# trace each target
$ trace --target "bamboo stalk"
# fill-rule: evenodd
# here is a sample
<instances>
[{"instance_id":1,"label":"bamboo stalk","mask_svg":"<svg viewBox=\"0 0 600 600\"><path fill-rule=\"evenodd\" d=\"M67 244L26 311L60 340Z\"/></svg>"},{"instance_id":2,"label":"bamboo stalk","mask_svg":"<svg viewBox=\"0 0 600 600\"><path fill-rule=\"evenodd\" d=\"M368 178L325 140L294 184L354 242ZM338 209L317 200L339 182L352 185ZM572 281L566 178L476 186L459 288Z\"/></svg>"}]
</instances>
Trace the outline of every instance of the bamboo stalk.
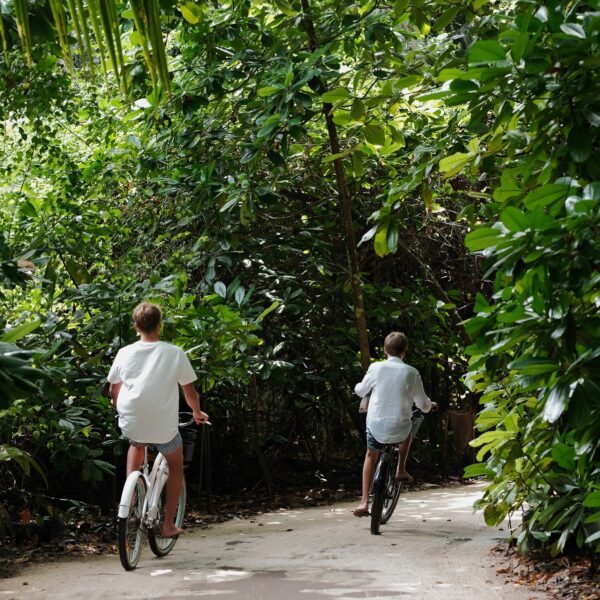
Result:
<instances>
[{"instance_id":1,"label":"bamboo stalk","mask_svg":"<svg viewBox=\"0 0 600 600\"><path fill-rule=\"evenodd\" d=\"M83 67L85 64L85 52L83 44L83 39L80 21L77 12L74 0L67 0L68 8L71 22L75 31L76 38L82 65Z\"/></svg>"},{"instance_id":2,"label":"bamboo stalk","mask_svg":"<svg viewBox=\"0 0 600 600\"><path fill-rule=\"evenodd\" d=\"M109 55L116 79L120 89L122 90L120 72L118 60L111 21L111 13L108 4L112 4L112 0L98 0L99 4L102 29L105 37Z\"/></svg>"},{"instance_id":3,"label":"bamboo stalk","mask_svg":"<svg viewBox=\"0 0 600 600\"><path fill-rule=\"evenodd\" d=\"M148 29L147 25L148 19L142 0L130 0L130 4L134 17L134 23L142 44L142 46L145 62L151 78L153 88L156 89L156 70L152 58L150 50L150 41L148 35Z\"/></svg>"},{"instance_id":4,"label":"bamboo stalk","mask_svg":"<svg viewBox=\"0 0 600 600\"><path fill-rule=\"evenodd\" d=\"M158 0L145 0L146 12L148 16L149 22L148 22L152 47L160 81L165 93L170 94L170 81L166 56L164 43L163 42Z\"/></svg>"},{"instance_id":5,"label":"bamboo stalk","mask_svg":"<svg viewBox=\"0 0 600 600\"><path fill-rule=\"evenodd\" d=\"M7 65L9 61L8 48L8 39L3 16L0 11L0 36L2 44L2 51L4 55Z\"/></svg>"},{"instance_id":6,"label":"bamboo stalk","mask_svg":"<svg viewBox=\"0 0 600 600\"><path fill-rule=\"evenodd\" d=\"M61 0L50 0L50 6L53 16L61 50L66 69L72 73L73 71L73 64L70 46L68 39L68 34L66 26L66 17Z\"/></svg>"},{"instance_id":7,"label":"bamboo stalk","mask_svg":"<svg viewBox=\"0 0 600 600\"><path fill-rule=\"evenodd\" d=\"M118 63L120 68L122 90L124 96L128 96L128 86L127 77L125 71L125 65L123 57L121 41L121 34L118 14L115 0L105 0L107 5L110 17L110 22L112 27Z\"/></svg>"},{"instance_id":8,"label":"bamboo stalk","mask_svg":"<svg viewBox=\"0 0 600 600\"><path fill-rule=\"evenodd\" d=\"M26 0L14 0L14 8L18 34L25 51L27 63L31 67L33 66L32 45L29 23L28 5Z\"/></svg>"},{"instance_id":9,"label":"bamboo stalk","mask_svg":"<svg viewBox=\"0 0 600 600\"><path fill-rule=\"evenodd\" d=\"M88 9L91 22L99 52L106 86L108 89L108 73L105 56L106 52L103 40L102 31L100 25L98 0L88 0Z\"/></svg>"},{"instance_id":10,"label":"bamboo stalk","mask_svg":"<svg viewBox=\"0 0 600 600\"><path fill-rule=\"evenodd\" d=\"M86 50L91 77L95 78L95 68L88 22L86 18L85 11L82 0L76 0L76 6L78 17L82 27L83 37Z\"/></svg>"}]
</instances>

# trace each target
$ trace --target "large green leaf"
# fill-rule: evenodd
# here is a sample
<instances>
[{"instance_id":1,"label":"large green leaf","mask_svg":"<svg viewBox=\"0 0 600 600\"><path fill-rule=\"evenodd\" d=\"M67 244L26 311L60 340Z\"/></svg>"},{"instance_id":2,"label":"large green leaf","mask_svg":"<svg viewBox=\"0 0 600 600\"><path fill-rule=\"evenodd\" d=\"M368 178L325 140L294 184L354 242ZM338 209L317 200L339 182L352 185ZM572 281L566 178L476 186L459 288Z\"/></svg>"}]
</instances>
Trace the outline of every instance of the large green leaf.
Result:
<instances>
[{"instance_id":1,"label":"large green leaf","mask_svg":"<svg viewBox=\"0 0 600 600\"><path fill-rule=\"evenodd\" d=\"M496 40L481 40L474 43L469 50L468 59L470 64L491 64L506 60L506 53L502 45Z\"/></svg>"},{"instance_id":2,"label":"large green leaf","mask_svg":"<svg viewBox=\"0 0 600 600\"><path fill-rule=\"evenodd\" d=\"M493 195L494 200L500 202L504 202L509 199L518 196L523 193L523 189L513 174L508 171L504 171L501 176L501 185L494 190Z\"/></svg>"},{"instance_id":3,"label":"large green leaf","mask_svg":"<svg viewBox=\"0 0 600 600\"><path fill-rule=\"evenodd\" d=\"M600 491L595 491L587 494L583 501L583 505L587 507L597 508L600 507Z\"/></svg>"},{"instance_id":4,"label":"large green leaf","mask_svg":"<svg viewBox=\"0 0 600 600\"><path fill-rule=\"evenodd\" d=\"M187 0L179 3L178 7L182 15L187 22L194 25L200 22L202 18L202 7L194 2Z\"/></svg>"},{"instance_id":5,"label":"large green leaf","mask_svg":"<svg viewBox=\"0 0 600 600\"><path fill-rule=\"evenodd\" d=\"M555 423L563 413L570 398L570 389L569 385L559 382L553 386L546 400L543 413L543 418L550 423Z\"/></svg>"},{"instance_id":6,"label":"large green leaf","mask_svg":"<svg viewBox=\"0 0 600 600\"><path fill-rule=\"evenodd\" d=\"M390 227L391 219L388 217L378 224L375 235L374 243L374 247L375 251L378 256L383 257L390 253L390 249L388 245L388 230Z\"/></svg>"},{"instance_id":7,"label":"large green leaf","mask_svg":"<svg viewBox=\"0 0 600 600\"><path fill-rule=\"evenodd\" d=\"M385 130L381 126L373 124L369 124L364 127L364 132L366 141L374 145L381 146L385 145Z\"/></svg>"},{"instance_id":8,"label":"large green leaf","mask_svg":"<svg viewBox=\"0 0 600 600\"><path fill-rule=\"evenodd\" d=\"M350 116L352 120L356 121L360 121L365 117L366 111L365 105L363 101L357 98L353 100L353 102L350 111Z\"/></svg>"},{"instance_id":9,"label":"large green leaf","mask_svg":"<svg viewBox=\"0 0 600 600\"><path fill-rule=\"evenodd\" d=\"M499 230L489 227L482 227L470 232L465 238L465 244L470 250L475 251L485 250L485 249L496 246L498 242L498 238L501 233Z\"/></svg>"},{"instance_id":10,"label":"large green leaf","mask_svg":"<svg viewBox=\"0 0 600 600\"><path fill-rule=\"evenodd\" d=\"M524 201L525 205L531 210L538 208L544 208L555 204L566 199L569 191L569 186L565 184L547 184L534 190L525 196Z\"/></svg>"},{"instance_id":11,"label":"large green leaf","mask_svg":"<svg viewBox=\"0 0 600 600\"><path fill-rule=\"evenodd\" d=\"M515 207L508 207L503 210L500 216L502 222L508 230L514 232L523 231L528 228L529 224L527 217L524 213Z\"/></svg>"},{"instance_id":12,"label":"large green leaf","mask_svg":"<svg viewBox=\"0 0 600 600\"><path fill-rule=\"evenodd\" d=\"M352 97L347 88L339 87L322 94L321 99L324 103L328 103L333 104L339 101L348 99Z\"/></svg>"},{"instance_id":13,"label":"large green leaf","mask_svg":"<svg viewBox=\"0 0 600 600\"><path fill-rule=\"evenodd\" d=\"M560 442L553 445L551 452L552 456L559 466L572 472L575 468L575 463L576 455L573 447Z\"/></svg>"},{"instance_id":14,"label":"large green leaf","mask_svg":"<svg viewBox=\"0 0 600 600\"><path fill-rule=\"evenodd\" d=\"M465 153L459 152L441 159L439 165L440 172L443 174L444 178L448 178L460 172L474 159L475 155L474 153Z\"/></svg>"},{"instance_id":15,"label":"large green leaf","mask_svg":"<svg viewBox=\"0 0 600 600\"><path fill-rule=\"evenodd\" d=\"M278 93L285 89L285 86L278 84L275 84L262 87L257 90L257 95L260 97L265 97L273 95Z\"/></svg>"},{"instance_id":16,"label":"large green leaf","mask_svg":"<svg viewBox=\"0 0 600 600\"><path fill-rule=\"evenodd\" d=\"M13 343L31 333L40 327L41 323L41 319L35 319L35 320L15 326L5 331L0 337L0 342Z\"/></svg>"},{"instance_id":17,"label":"large green leaf","mask_svg":"<svg viewBox=\"0 0 600 600\"><path fill-rule=\"evenodd\" d=\"M557 361L550 359L525 356L512 361L509 365L509 368L517 370L526 375L540 375L555 372L558 370L559 366Z\"/></svg>"},{"instance_id":18,"label":"large green leaf","mask_svg":"<svg viewBox=\"0 0 600 600\"><path fill-rule=\"evenodd\" d=\"M32 468L38 473L44 482L45 485L48 486L48 481L46 475L36 460L27 452L15 447L5 445L0 447L0 463L11 460L17 463L26 476L30 476Z\"/></svg>"},{"instance_id":19,"label":"large green leaf","mask_svg":"<svg viewBox=\"0 0 600 600\"><path fill-rule=\"evenodd\" d=\"M571 157L577 163L584 163L589 157L592 150L592 142L593 138L590 134L589 128L577 125L570 130L567 143Z\"/></svg>"}]
</instances>

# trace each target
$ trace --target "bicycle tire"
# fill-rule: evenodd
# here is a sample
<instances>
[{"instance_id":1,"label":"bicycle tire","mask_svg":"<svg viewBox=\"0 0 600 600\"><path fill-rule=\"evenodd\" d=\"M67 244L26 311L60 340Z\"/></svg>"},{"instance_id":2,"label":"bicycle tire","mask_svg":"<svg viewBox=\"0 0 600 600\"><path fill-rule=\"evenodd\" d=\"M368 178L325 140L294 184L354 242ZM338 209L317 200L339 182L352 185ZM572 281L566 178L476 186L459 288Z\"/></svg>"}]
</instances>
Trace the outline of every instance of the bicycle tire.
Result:
<instances>
[{"instance_id":1,"label":"bicycle tire","mask_svg":"<svg viewBox=\"0 0 600 600\"><path fill-rule=\"evenodd\" d=\"M151 550L158 557L166 556L173 548L177 540L177 537L171 538L166 538L161 535L161 531L165 516L166 498L166 479L163 484L158 498L159 518L158 522L148 532L148 539ZM186 504L186 485L184 479L179 496L174 522L176 527L181 527L184 520Z\"/></svg>"},{"instance_id":2,"label":"bicycle tire","mask_svg":"<svg viewBox=\"0 0 600 600\"><path fill-rule=\"evenodd\" d=\"M386 524L390 519L396 507L402 488L402 482L396 480L396 473L398 456L396 451L388 469L383 492L384 498L381 519L381 524Z\"/></svg>"},{"instance_id":3,"label":"bicycle tire","mask_svg":"<svg viewBox=\"0 0 600 600\"><path fill-rule=\"evenodd\" d=\"M128 516L118 518L118 539L119 555L121 563L125 570L129 571L135 569L138 563L141 554L143 533L142 524L143 510L146 494L146 484L144 478L140 476L137 481L128 498L123 498L121 503L129 506Z\"/></svg>"},{"instance_id":4,"label":"bicycle tire","mask_svg":"<svg viewBox=\"0 0 600 600\"><path fill-rule=\"evenodd\" d=\"M390 458L387 452L383 452L377 464L372 486L373 494L373 498L371 508L371 522L370 526L371 534L376 535L380 535L380 528L385 496L385 483L387 479L387 475L389 470L389 462Z\"/></svg>"}]
</instances>

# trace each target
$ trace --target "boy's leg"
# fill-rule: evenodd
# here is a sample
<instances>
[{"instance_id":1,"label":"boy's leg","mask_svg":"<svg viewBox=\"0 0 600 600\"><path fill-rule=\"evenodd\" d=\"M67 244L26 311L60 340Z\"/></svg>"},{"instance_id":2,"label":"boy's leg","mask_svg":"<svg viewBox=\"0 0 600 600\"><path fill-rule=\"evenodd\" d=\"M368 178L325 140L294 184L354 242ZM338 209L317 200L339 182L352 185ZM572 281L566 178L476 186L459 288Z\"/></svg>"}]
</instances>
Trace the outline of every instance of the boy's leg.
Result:
<instances>
[{"instance_id":1,"label":"boy's leg","mask_svg":"<svg viewBox=\"0 0 600 600\"><path fill-rule=\"evenodd\" d=\"M139 470L144 460L144 446L136 446L130 445L128 451L127 457L126 472L126 476L128 476L133 472Z\"/></svg>"},{"instance_id":2,"label":"boy's leg","mask_svg":"<svg viewBox=\"0 0 600 600\"><path fill-rule=\"evenodd\" d=\"M364 461L362 475L362 494L361 501L355 512L368 511L370 488L374 469L379 453L379 451L367 448Z\"/></svg>"},{"instance_id":3,"label":"boy's leg","mask_svg":"<svg viewBox=\"0 0 600 600\"><path fill-rule=\"evenodd\" d=\"M398 444L399 457L396 475L396 479L400 481L412 482L415 479L406 471L406 463L410 447L412 440L412 436L410 433L407 438L402 442Z\"/></svg>"},{"instance_id":4,"label":"boy's leg","mask_svg":"<svg viewBox=\"0 0 600 600\"><path fill-rule=\"evenodd\" d=\"M162 532L163 537L172 537L184 533L184 530L175 526L174 521L176 513L180 491L183 483L183 452L181 446L173 452L165 455L169 470L169 475L167 481L167 493L165 517L165 521L162 527Z\"/></svg>"}]
</instances>

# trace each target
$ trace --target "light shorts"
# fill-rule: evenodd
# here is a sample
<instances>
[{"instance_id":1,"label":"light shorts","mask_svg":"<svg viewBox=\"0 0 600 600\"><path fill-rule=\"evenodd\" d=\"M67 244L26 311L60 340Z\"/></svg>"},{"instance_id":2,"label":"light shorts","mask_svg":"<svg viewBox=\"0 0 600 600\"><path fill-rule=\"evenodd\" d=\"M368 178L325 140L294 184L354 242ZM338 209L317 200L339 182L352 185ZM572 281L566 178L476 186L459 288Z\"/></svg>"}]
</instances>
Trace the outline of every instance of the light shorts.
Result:
<instances>
[{"instance_id":1,"label":"light shorts","mask_svg":"<svg viewBox=\"0 0 600 600\"><path fill-rule=\"evenodd\" d=\"M159 452L164 456L173 453L183 445L181 434L178 432L174 438L170 441L166 443L159 444L141 443L128 440L131 445L135 447L153 446Z\"/></svg>"}]
</instances>

